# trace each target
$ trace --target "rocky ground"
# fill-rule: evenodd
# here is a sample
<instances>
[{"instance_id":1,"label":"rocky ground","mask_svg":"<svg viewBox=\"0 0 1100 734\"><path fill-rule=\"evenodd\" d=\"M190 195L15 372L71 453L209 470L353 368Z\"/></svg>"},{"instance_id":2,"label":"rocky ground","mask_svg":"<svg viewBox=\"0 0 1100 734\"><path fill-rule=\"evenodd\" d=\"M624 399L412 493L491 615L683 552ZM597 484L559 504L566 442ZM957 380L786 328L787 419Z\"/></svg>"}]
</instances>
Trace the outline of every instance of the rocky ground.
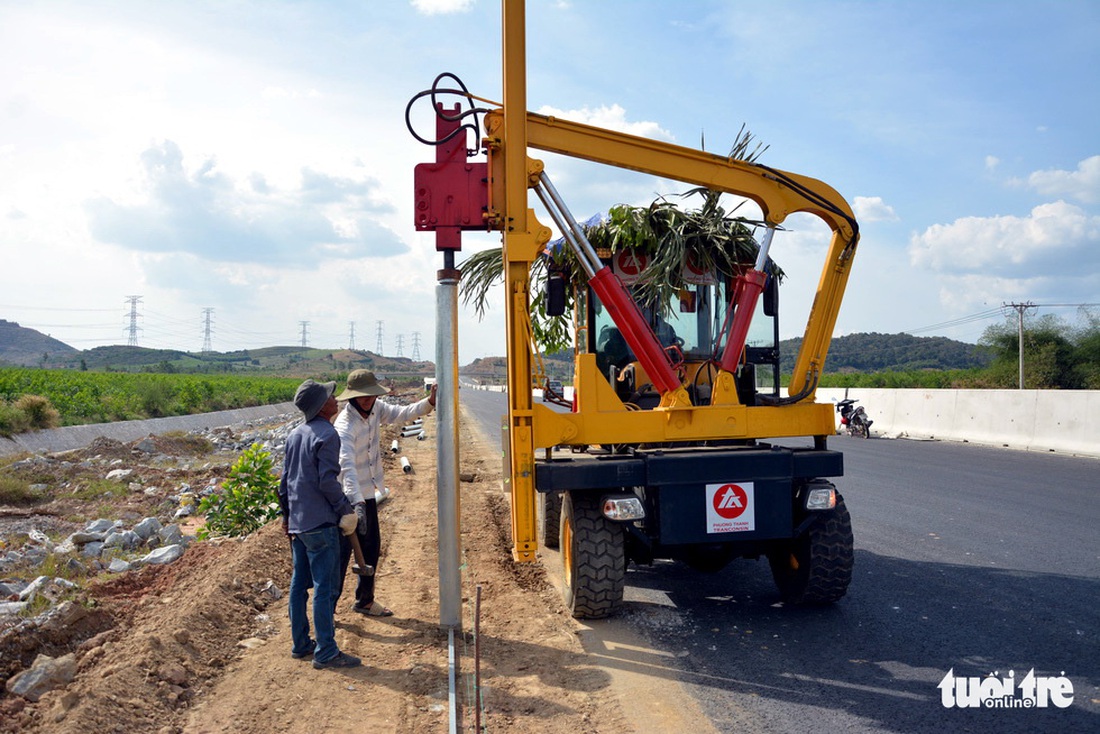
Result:
<instances>
[{"instance_id":1,"label":"rocky ground","mask_svg":"<svg viewBox=\"0 0 1100 734\"><path fill-rule=\"evenodd\" d=\"M40 732L310 732L347 729L401 732L446 731L449 705L447 632L438 627L434 415L426 418L427 441L400 440L414 471L402 474L397 455L387 455L387 481L392 493L380 507L384 553L378 569L378 599L396 612L389 618L368 618L352 613L350 592L337 607L337 641L341 648L364 659L362 669L319 671L291 657L285 595L290 573L288 541L274 523L244 539L193 541L199 520L188 512L205 492L216 491L239 452L256 440L277 454L293 421L267 426L242 426L215 435L154 437L126 445L102 441L80 452L11 462L1 471L31 480L43 499L30 507L0 506L0 582L6 583L8 614L0 617L0 681L8 681L0 700L0 731ZM516 565L510 560L508 496L502 490L499 447L463 421L461 465L463 628L457 637L459 730L600 733L633 732L606 673L585 656L578 638L579 627L566 613L539 565ZM176 560L162 563L148 557L174 545L184 552ZM383 445L398 437L399 427L389 427ZM105 520L97 531L87 529L94 520ZM480 594L480 619L473 613Z\"/></svg>"}]
</instances>

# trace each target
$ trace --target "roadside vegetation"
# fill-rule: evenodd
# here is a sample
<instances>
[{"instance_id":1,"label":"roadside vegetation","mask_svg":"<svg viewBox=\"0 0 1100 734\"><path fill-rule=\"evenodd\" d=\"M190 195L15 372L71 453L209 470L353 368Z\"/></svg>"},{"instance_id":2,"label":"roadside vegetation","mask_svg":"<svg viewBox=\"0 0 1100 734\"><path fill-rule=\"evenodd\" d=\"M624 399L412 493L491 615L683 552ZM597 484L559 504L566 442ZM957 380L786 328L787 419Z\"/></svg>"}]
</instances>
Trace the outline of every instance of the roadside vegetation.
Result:
<instances>
[{"instance_id":1,"label":"roadside vegetation","mask_svg":"<svg viewBox=\"0 0 1100 734\"><path fill-rule=\"evenodd\" d=\"M975 349L984 354L985 366L962 369L882 369L871 371L857 371L850 366L850 361L838 367L831 349L826 373L820 383L822 387L959 389L1014 389L1019 387L1020 329L1015 317L987 328ZM1024 389L1100 389L1100 318L1084 310L1080 325L1075 326L1051 314L1024 321L1023 335ZM851 337L862 337L869 353L886 353L882 347L893 335L860 334ZM902 352L891 355L896 360L916 359L914 354ZM917 352L919 359L928 359L928 352ZM866 339L880 335L883 340Z\"/></svg>"},{"instance_id":2,"label":"roadside vegetation","mask_svg":"<svg viewBox=\"0 0 1100 734\"><path fill-rule=\"evenodd\" d=\"M207 375L102 373L13 367L0 369L0 436L49 427L183 415L291 401L300 379L283 377Z\"/></svg>"},{"instance_id":3,"label":"roadside vegetation","mask_svg":"<svg viewBox=\"0 0 1100 734\"><path fill-rule=\"evenodd\" d=\"M24 394L11 401L5 400L0 400L0 436L6 436L31 430L37 430L59 426L60 415L49 399L40 395Z\"/></svg>"},{"instance_id":4,"label":"roadside vegetation","mask_svg":"<svg viewBox=\"0 0 1100 734\"><path fill-rule=\"evenodd\" d=\"M198 507L199 512L207 517L205 525L197 531L200 541L219 536L237 537L247 535L258 530L269 522L279 517L278 494L279 477L275 470L272 455L259 444L254 444L241 454L230 470L227 479L223 482L220 490L203 498Z\"/></svg>"}]
</instances>

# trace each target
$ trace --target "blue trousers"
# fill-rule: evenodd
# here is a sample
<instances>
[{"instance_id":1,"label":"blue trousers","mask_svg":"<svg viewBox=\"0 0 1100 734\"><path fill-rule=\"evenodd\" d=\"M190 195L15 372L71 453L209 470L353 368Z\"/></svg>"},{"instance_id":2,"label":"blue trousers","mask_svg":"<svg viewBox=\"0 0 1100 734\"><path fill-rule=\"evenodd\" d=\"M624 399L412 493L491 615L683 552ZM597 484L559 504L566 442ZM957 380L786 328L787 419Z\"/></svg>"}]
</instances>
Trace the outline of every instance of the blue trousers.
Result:
<instances>
[{"instance_id":1,"label":"blue trousers","mask_svg":"<svg viewBox=\"0 0 1100 734\"><path fill-rule=\"evenodd\" d=\"M316 640L314 660L325 663L339 654L335 639L334 608L338 586L340 547L339 529L335 527L327 527L291 536L293 568L288 601L288 607L293 645L292 652L296 654L307 654L311 648L310 623L306 613L306 609L310 588L314 593L312 609Z\"/></svg>"}]
</instances>

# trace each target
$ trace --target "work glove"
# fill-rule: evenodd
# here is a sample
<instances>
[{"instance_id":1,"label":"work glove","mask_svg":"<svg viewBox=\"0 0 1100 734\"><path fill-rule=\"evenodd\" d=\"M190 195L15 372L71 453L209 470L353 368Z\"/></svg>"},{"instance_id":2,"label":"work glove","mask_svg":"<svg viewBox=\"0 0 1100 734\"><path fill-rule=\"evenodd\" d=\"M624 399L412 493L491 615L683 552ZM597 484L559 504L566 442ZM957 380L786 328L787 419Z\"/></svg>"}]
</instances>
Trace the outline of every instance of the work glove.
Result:
<instances>
[{"instance_id":1,"label":"work glove","mask_svg":"<svg viewBox=\"0 0 1100 734\"><path fill-rule=\"evenodd\" d=\"M360 502L355 505L356 515L358 519L358 531L362 533L366 531L367 526L367 522L365 508L365 502Z\"/></svg>"},{"instance_id":2,"label":"work glove","mask_svg":"<svg viewBox=\"0 0 1100 734\"><path fill-rule=\"evenodd\" d=\"M355 532L358 520L356 513L350 513L345 515L341 516L339 523L339 527L343 535L350 535Z\"/></svg>"}]
</instances>

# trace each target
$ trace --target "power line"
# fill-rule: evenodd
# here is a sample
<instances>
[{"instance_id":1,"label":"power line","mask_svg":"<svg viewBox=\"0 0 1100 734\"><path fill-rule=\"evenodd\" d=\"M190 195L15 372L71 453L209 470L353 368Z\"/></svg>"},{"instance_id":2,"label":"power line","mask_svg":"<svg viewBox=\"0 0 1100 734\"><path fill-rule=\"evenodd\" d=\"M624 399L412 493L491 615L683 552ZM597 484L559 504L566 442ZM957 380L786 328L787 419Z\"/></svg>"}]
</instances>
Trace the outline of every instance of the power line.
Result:
<instances>
[{"instance_id":1,"label":"power line","mask_svg":"<svg viewBox=\"0 0 1100 734\"><path fill-rule=\"evenodd\" d=\"M377 335L376 352L378 356L383 356L383 326L384 322L381 320L376 321Z\"/></svg>"},{"instance_id":2,"label":"power line","mask_svg":"<svg viewBox=\"0 0 1100 734\"><path fill-rule=\"evenodd\" d=\"M350 320L349 324L350 326L349 343L348 350L355 350L355 322Z\"/></svg>"},{"instance_id":3,"label":"power line","mask_svg":"<svg viewBox=\"0 0 1100 734\"><path fill-rule=\"evenodd\" d=\"M1004 316L1003 306L972 314L955 319L914 329L904 329L902 333L914 334L931 331L935 331L989 319L995 316ZM1100 303L1032 303L1033 308L1087 308L1100 307Z\"/></svg>"},{"instance_id":4,"label":"power line","mask_svg":"<svg viewBox=\"0 0 1100 734\"><path fill-rule=\"evenodd\" d=\"M941 330L971 323L991 319L992 317L1002 315L1002 310L999 308L995 308L965 316L952 320L914 329L906 329L901 332L913 335L924 332Z\"/></svg>"}]
</instances>

